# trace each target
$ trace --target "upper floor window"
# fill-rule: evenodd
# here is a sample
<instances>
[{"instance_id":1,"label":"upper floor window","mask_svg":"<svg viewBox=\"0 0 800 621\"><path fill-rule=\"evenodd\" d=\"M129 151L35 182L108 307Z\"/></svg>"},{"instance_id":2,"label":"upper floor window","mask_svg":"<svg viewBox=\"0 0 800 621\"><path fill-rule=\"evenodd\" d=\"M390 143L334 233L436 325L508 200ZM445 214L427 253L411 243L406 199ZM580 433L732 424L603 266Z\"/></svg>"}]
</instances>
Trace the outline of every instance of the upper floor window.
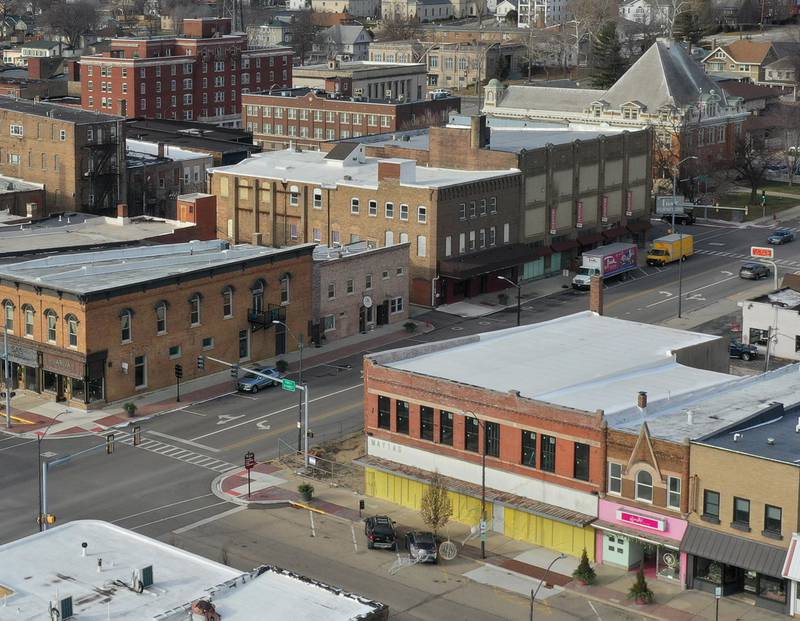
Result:
<instances>
[{"instance_id":1,"label":"upper floor window","mask_svg":"<svg viewBox=\"0 0 800 621\"><path fill-rule=\"evenodd\" d=\"M299 188L296 186L290 186L290 206L299 206Z\"/></svg>"},{"instance_id":2,"label":"upper floor window","mask_svg":"<svg viewBox=\"0 0 800 621\"><path fill-rule=\"evenodd\" d=\"M708 520L719 522L720 510L720 496L719 492L708 490L704 490L703 515L702 517Z\"/></svg>"},{"instance_id":3,"label":"upper floor window","mask_svg":"<svg viewBox=\"0 0 800 621\"><path fill-rule=\"evenodd\" d=\"M156 322L156 330L159 335L167 333L167 304L165 301L161 301L155 306Z\"/></svg>"},{"instance_id":4,"label":"upper floor window","mask_svg":"<svg viewBox=\"0 0 800 621\"><path fill-rule=\"evenodd\" d=\"M360 200L357 198L352 198L351 201L351 214L356 215L360 214L359 213L360 207Z\"/></svg>"},{"instance_id":5,"label":"upper floor window","mask_svg":"<svg viewBox=\"0 0 800 621\"><path fill-rule=\"evenodd\" d=\"M318 188L313 190L313 208L318 209L322 209L322 190Z\"/></svg>"},{"instance_id":6,"label":"upper floor window","mask_svg":"<svg viewBox=\"0 0 800 621\"><path fill-rule=\"evenodd\" d=\"M130 342L132 339L132 318L133 314L130 309L124 309L120 314L120 319L121 341L123 342Z\"/></svg>"},{"instance_id":7,"label":"upper floor window","mask_svg":"<svg viewBox=\"0 0 800 621\"><path fill-rule=\"evenodd\" d=\"M500 424L493 422L485 422L484 431L484 450L486 455L494 457L500 457Z\"/></svg>"},{"instance_id":8,"label":"upper floor window","mask_svg":"<svg viewBox=\"0 0 800 621\"><path fill-rule=\"evenodd\" d=\"M196 326L200 324L201 320L201 297L199 293L195 293L189 300L190 308L190 322L191 326Z\"/></svg>"},{"instance_id":9,"label":"upper floor window","mask_svg":"<svg viewBox=\"0 0 800 621\"><path fill-rule=\"evenodd\" d=\"M264 293L266 286L264 279L258 279L251 290L251 305L253 313L261 313L264 309Z\"/></svg>"},{"instance_id":10,"label":"upper floor window","mask_svg":"<svg viewBox=\"0 0 800 621\"><path fill-rule=\"evenodd\" d=\"M33 337L34 333L34 318L35 312L32 306L27 304L22 307L23 318L24 320L24 335L28 337Z\"/></svg>"},{"instance_id":11,"label":"upper floor window","mask_svg":"<svg viewBox=\"0 0 800 621\"><path fill-rule=\"evenodd\" d=\"M288 304L290 301L290 282L291 278L289 274L284 274L280 280L280 300L281 304Z\"/></svg>"},{"instance_id":12,"label":"upper floor window","mask_svg":"<svg viewBox=\"0 0 800 621\"><path fill-rule=\"evenodd\" d=\"M576 442L574 445L574 478L579 480L588 481L590 473L589 470L590 448L587 444Z\"/></svg>"},{"instance_id":13,"label":"upper floor window","mask_svg":"<svg viewBox=\"0 0 800 621\"><path fill-rule=\"evenodd\" d=\"M540 468L545 471L550 472L555 472L556 466L556 437L541 434L541 449Z\"/></svg>"},{"instance_id":14,"label":"upper floor window","mask_svg":"<svg viewBox=\"0 0 800 621\"><path fill-rule=\"evenodd\" d=\"M744 498L734 497L733 525L741 527L749 528L750 520L750 501Z\"/></svg>"},{"instance_id":15,"label":"upper floor window","mask_svg":"<svg viewBox=\"0 0 800 621\"><path fill-rule=\"evenodd\" d=\"M65 319L67 324L68 332L68 340L69 346L74 348L78 346L78 320L76 316L72 314L68 314Z\"/></svg>"},{"instance_id":16,"label":"upper floor window","mask_svg":"<svg viewBox=\"0 0 800 621\"><path fill-rule=\"evenodd\" d=\"M645 470L641 470L636 474L635 495L636 499L651 503L653 499L653 479L651 474Z\"/></svg>"},{"instance_id":17,"label":"upper floor window","mask_svg":"<svg viewBox=\"0 0 800 621\"><path fill-rule=\"evenodd\" d=\"M55 343L57 339L57 316L55 312L51 309L47 309L44 314L46 319L47 338L48 342Z\"/></svg>"},{"instance_id":18,"label":"upper floor window","mask_svg":"<svg viewBox=\"0 0 800 621\"><path fill-rule=\"evenodd\" d=\"M680 510L681 504L681 477L668 476L667 506L672 509Z\"/></svg>"},{"instance_id":19,"label":"upper floor window","mask_svg":"<svg viewBox=\"0 0 800 621\"><path fill-rule=\"evenodd\" d=\"M777 535L782 535L782 509L776 506L766 505L765 507L764 530L766 534Z\"/></svg>"},{"instance_id":20,"label":"upper floor window","mask_svg":"<svg viewBox=\"0 0 800 621\"><path fill-rule=\"evenodd\" d=\"M10 332L13 332L14 328L14 307L13 303L9 300L5 300L3 303L3 308L5 329Z\"/></svg>"},{"instance_id":21,"label":"upper floor window","mask_svg":"<svg viewBox=\"0 0 800 621\"><path fill-rule=\"evenodd\" d=\"M609 462L608 467L608 493L620 495L622 491L622 465L617 463Z\"/></svg>"},{"instance_id":22,"label":"upper floor window","mask_svg":"<svg viewBox=\"0 0 800 621\"><path fill-rule=\"evenodd\" d=\"M427 208L424 206L419 206L418 209L418 223L426 223L427 221Z\"/></svg>"},{"instance_id":23,"label":"upper floor window","mask_svg":"<svg viewBox=\"0 0 800 621\"><path fill-rule=\"evenodd\" d=\"M223 297L223 317L227 318L232 317L233 313L233 288L230 286L228 286L223 289L222 295Z\"/></svg>"},{"instance_id":24,"label":"upper floor window","mask_svg":"<svg viewBox=\"0 0 800 621\"><path fill-rule=\"evenodd\" d=\"M465 420L465 449L474 452L479 452L479 435L480 425L478 419L468 415Z\"/></svg>"}]
</instances>

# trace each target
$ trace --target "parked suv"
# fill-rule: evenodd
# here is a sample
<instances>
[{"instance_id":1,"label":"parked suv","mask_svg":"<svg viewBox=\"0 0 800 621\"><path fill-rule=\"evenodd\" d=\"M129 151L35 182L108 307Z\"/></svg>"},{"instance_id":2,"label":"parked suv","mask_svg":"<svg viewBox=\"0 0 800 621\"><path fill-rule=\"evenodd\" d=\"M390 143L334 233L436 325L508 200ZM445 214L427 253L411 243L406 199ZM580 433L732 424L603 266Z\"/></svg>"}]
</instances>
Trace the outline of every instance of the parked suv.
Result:
<instances>
[{"instance_id":1,"label":"parked suv","mask_svg":"<svg viewBox=\"0 0 800 621\"><path fill-rule=\"evenodd\" d=\"M742 265L739 272L739 278L757 280L769 277L771 273L770 269L765 265L758 263L750 262Z\"/></svg>"},{"instance_id":2,"label":"parked suv","mask_svg":"<svg viewBox=\"0 0 800 621\"><path fill-rule=\"evenodd\" d=\"M757 358L758 352L756 347L752 345L748 345L735 341L731 341L729 348L730 358L738 358L742 360L747 361Z\"/></svg>"},{"instance_id":3,"label":"parked suv","mask_svg":"<svg viewBox=\"0 0 800 621\"><path fill-rule=\"evenodd\" d=\"M394 551L397 548L396 535L394 527L394 523L388 516L373 516L365 519L365 534L368 541L367 545L368 549L379 548L389 549Z\"/></svg>"},{"instance_id":4,"label":"parked suv","mask_svg":"<svg viewBox=\"0 0 800 621\"><path fill-rule=\"evenodd\" d=\"M410 531L406 536L406 543L410 558L416 559L420 562L425 562L438 563L437 545L435 538L432 532Z\"/></svg>"}]
</instances>

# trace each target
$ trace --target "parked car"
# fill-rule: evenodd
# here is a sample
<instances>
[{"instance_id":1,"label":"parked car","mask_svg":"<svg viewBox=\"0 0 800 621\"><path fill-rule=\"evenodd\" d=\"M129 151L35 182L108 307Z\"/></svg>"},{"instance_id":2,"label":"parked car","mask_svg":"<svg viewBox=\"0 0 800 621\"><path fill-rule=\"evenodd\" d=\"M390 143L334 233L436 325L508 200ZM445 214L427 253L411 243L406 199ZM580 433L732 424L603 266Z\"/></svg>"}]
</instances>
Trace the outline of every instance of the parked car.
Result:
<instances>
[{"instance_id":1,"label":"parked car","mask_svg":"<svg viewBox=\"0 0 800 621\"><path fill-rule=\"evenodd\" d=\"M416 559L420 562L425 562L438 563L438 555L436 541L433 533L425 531L412 531L406 534L406 543L410 558Z\"/></svg>"},{"instance_id":2,"label":"parked car","mask_svg":"<svg viewBox=\"0 0 800 621\"><path fill-rule=\"evenodd\" d=\"M756 346L740 343L742 342L732 341L729 346L730 358L738 358L742 360L747 361L757 358L758 352Z\"/></svg>"},{"instance_id":3,"label":"parked car","mask_svg":"<svg viewBox=\"0 0 800 621\"><path fill-rule=\"evenodd\" d=\"M396 532L395 534L394 523L388 516L373 516L365 519L365 534L368 541L367 545L368 549L379 548L389 549L393 551L397 549Z\"/></svg>"},{"instance_id":4,"label":"parked car","mask_svg":"<svg viewBox=\"0 0 800 621\"><path fill-rule=\"evenodd\" d=\"M739 272L739 277L745 279L758 280L762 278L766 278L770 276L771 272L768 266L759 263L749 262L742 265Z\"/></svg>"},{"instance_id":5,"label":"parked car","mask_svg":"<svg viewBox=\"0 0 800 621\"><path fill-rule=\"evenodd\" d=\"M257 393L260 389L269 388L278 384L272 380L280 380L284 378L285 374L281 373L278 369L270 367L257 367L252 370L270 376L271 379L254 375L248 375L240 379L237 384L238 391Z\"/></svg>"},{"instance_id":6,"label":"parked car","mask_svg":"<svg viewBox=\"0 0 800 621\"><path fill-rule=\"evenodd\" d=\"M784 244L790 242L794 240L795 236L793 231L789 229L777 229L767 238L768 244Z\"/></svg>"}]
</instances>

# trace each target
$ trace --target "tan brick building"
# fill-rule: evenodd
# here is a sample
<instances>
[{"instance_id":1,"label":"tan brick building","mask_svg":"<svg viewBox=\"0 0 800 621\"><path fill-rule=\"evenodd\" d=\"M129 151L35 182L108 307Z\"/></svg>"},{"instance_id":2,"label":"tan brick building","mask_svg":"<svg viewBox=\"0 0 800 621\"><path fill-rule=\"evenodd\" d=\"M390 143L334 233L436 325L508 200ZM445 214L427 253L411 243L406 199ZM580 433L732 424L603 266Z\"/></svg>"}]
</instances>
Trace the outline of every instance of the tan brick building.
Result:
<instances>
[{"instance_id":1,"label":"tan brick building","mask_svg":"<svg viewBox=\"0 0 800 621\"><path fill-rule=\"evenodd\" d=\"M331 247L323 245L315 247L312 290L313 310L313 327L309 330L312 340L318 343L324 338L327 342L356 334L366 332L384 325L406 322L409 315L409 257L410 243L403 243L381 248L374 247L367 242L357 242L343 246Z\"/></svg>"},{"instance_id":2,"label":"tan brick building","mask_svg":"<svg viewBox=\"0 0 800 621\"><path fill-rule=\"evenodd\" d=\"M451 254L461 235L468 239L471 250L500 249L510 246L516 238L519 222L518 204L521 182L519 171L507 165L472 171L419 166L411 159L380 159L364 157L362 146L344 142L328 153L288 150L259 154L237 165L213 169L211 176L211 192L217 195L218 235L235 243L245 242L278 246L318 242L331 246L364 240L381 247L410 242L411 302L432 306L439 261ZM480 205L480 227L460 217L468 205Z\"/></svg>"},{"instance_id":3,"label":"tan brick building","mask_svg":"<svg viewBox=\"0 0 800 621\"><path fill-rule=\"evenodd\" d=\"M233 363L253 362L283 353L295 345L283 331L271 323L274 318L286 322L295 334L303 335L310 318L311 245L282 249L246 246L232 247L226 242L216 240L64 255L7 265L0 269L0 304L9 338L15 385L83 408L101 407L104 403L125 399L173 384L175 364L182 364L185 380L221 369L208 362L204 371L196 368L196 356L205 353Z\"/></svg>"},{"instance_id":4,"label":"tan brick building","mask_svg":"<svg viewBox=\"0 0 800 621\"><path fill-rule=\"evenodd\" d=\"M125 128L121 117L85 111L67 106L0 97L0 174L16 177L45 185L47 208L50 212L63 211L78 211L107 214L115 208L120 196L125 197Z\"/></svg>"}]
</instances>

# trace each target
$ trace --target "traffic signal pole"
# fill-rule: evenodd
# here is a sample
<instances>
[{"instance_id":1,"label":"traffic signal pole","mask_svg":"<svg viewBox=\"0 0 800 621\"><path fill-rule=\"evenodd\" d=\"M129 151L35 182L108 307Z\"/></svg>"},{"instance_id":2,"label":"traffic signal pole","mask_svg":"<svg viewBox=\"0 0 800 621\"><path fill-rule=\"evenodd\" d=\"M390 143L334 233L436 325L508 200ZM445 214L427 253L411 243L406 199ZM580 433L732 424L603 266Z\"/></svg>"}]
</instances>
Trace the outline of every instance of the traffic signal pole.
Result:
<instances>
[{"instance_id":1,"label":"traffic signal pole","mask_svg":"<svg viewBox=\"0 0 800 621\"><path fill-rule=\"evenodd\" d=\"M8 330L4 327L4 360L5 382L5 410L6 426L9 430L12 426L11 419L11 363L9 359L8 346Z\"/></svg>"}]
</instances>

